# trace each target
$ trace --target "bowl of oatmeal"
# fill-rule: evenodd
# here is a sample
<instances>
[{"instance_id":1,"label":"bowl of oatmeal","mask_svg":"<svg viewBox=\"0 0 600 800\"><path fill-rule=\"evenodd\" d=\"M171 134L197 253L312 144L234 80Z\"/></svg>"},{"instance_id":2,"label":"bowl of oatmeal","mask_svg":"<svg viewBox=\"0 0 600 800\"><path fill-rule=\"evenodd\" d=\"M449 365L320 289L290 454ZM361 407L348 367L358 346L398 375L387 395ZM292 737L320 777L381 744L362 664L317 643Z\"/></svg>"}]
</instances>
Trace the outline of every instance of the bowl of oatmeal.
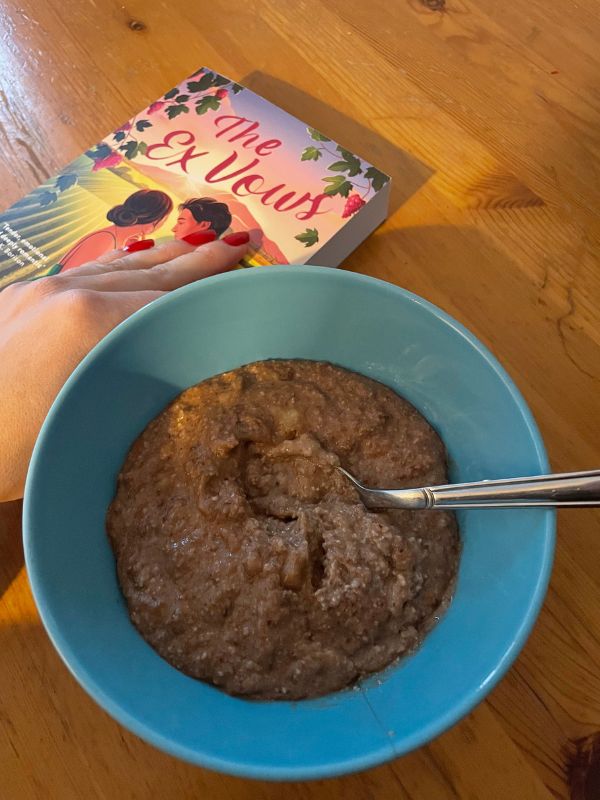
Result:
<instances>
[{"instance_id":1,"label":"bowl of oatmeal","mask_svg":"<svg viewBox=\"0 0 600 800\"><path fill-rule=\"evenodd\" d=\"M400 512L366 512L336 467L342 465L369 484L388 487L531 474L548 470L543 444L527 406L503 368L472 334L435 306L395 286L352 273L315 267L269 267L217 276L179 290L135 314L104 339L73 373L52 407L35 448L26 489L24 523L26 561L34 596L48 633L69 669L92 697L121 723L160 749L205 767L248 777L297 780L337 775L373 766L425 744L472 709L504 674L525 642L541 606L550 573L554 544L555 513L542 509Z\"/></svg>"}]
</instances>

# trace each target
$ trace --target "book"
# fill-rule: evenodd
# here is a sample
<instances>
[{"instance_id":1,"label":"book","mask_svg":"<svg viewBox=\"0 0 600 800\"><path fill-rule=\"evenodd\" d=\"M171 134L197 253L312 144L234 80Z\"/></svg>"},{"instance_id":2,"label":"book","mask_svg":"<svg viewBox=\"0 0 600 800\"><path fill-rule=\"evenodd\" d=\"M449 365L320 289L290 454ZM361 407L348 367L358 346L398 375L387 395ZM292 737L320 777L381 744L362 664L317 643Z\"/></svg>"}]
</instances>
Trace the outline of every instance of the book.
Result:
<instances>
[{"instance_id":1,"label":"book","mask_svg":"<svg viewBox=\"0 0 600 800\"><path fill-rule=\"evenodd\" d=\"M0 288L16 281L63 272L141 238L152 238L158 243L212 227L218 236L243 229L250 233L251 248L240 267L274 264L317 264L337 267L355 247L387 217L390 182L389 176L313 128L233 80L204 67L166 93L0 215Z\"/></svg>"}]
</instances>

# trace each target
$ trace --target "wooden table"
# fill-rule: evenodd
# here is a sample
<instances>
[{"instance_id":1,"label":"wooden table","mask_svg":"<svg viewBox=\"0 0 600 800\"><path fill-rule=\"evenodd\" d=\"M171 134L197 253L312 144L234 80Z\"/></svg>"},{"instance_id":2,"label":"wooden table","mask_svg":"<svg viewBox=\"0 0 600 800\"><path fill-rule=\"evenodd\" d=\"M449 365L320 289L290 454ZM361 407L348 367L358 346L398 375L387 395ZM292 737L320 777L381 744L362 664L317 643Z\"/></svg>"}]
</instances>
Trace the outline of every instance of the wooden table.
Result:
<instances>
[{"instance_id":1,"label":"wooden table","mask_svg":"<svg viewBox=\"0 0 600 800\"><path fill-rule=\"evenodd\" d=\"M600 82L600 23L597 0L512 0L506 4L488 0L323 0L210 3L94 0L1 0L0 9L0 181L3 205L8 205L203 63L240 80L388 171L394 178L391 218L347 260L347 268L381 277L421 294L464 322L497 354L521 388L542 429L556 471L600 467ZM294 799L515 800L600 797L600 513L584 510L560 514L557 556L550 590L536 629L509 675L471 715L427 747L380 768L343 779L285 786L230 778L184 764L148 746L114 722L87 697L62 664L41 627L23 567L19 503L0 510L0 797L4 800L71 800Z\"/></svg>"}]
</instances>

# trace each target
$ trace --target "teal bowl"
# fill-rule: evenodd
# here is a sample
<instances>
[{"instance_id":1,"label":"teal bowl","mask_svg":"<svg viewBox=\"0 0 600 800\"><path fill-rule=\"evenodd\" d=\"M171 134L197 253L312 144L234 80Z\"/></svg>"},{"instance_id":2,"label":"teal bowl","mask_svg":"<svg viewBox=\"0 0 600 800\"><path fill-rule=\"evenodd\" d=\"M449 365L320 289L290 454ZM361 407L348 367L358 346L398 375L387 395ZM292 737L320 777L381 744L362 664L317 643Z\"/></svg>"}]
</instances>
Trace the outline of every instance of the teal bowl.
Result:
<instances>
[{"instance_id":1,"label":"teal bowl","mask_svg":"<svg viewBox=\"0 0 600 800\"><path fill-rule=\"evenodd\" d=\"M300 702L257 702L231 697L174 669L147 644L129 621L104 527L105 512L113 496L116 477L130 445L147 424L179 391L208 377L263 358L299 358L330 361L383 382L407 398L428 418L447 444L453 482L546 472L548 466L542 440L525 402L502 367L471 333L435 306L400 288L357 274L316 267L271 267L225 274L187 286L146 307L115 329L85 358L66 383L46 419L33 454L25 492L24 531L26 563L36 603L49 636L71 672L89 694L120 723L153 745L195 764L235 775L274 780L323 778L368 768L414 749L441 733L473 708L500 679L523 646L541 606L551 570L556 516L549 510L479 510L459 514L464 547L455 598L444 617L416 653L354 689Z\"/></svg>"}]
</instances>

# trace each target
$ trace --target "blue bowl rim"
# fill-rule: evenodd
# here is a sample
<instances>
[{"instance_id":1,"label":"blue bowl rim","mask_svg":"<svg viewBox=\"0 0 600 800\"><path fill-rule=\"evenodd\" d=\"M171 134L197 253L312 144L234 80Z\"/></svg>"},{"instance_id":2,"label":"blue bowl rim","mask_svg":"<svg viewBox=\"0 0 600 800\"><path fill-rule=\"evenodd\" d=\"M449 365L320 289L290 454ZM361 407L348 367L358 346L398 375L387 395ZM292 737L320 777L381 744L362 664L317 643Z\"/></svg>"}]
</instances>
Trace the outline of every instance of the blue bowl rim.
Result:
<instances>
[{"instance_id":1,"label":"blue bowl rim","mask_svg":"<svg viewBox=\"0 0 600 800\"><path fill-rule=\"evenodd\" d=\"M64 663L77 681L94 700L116 720L145 741L168 753L192 764L235 776L274 781L297 780L314 780L344 775L374 767L408 753L432 740L458 722L483 700L507 672L523 647L536 621L545 597L553 565L556 525L556 511L548 510L543 511L545 524L543 557L530 605L523 611L523 619L509 646L493 671L485 681L449 707L447 711L433 722L391 747L387 743L363 756L311 766L284 767L259 765L216 757L182 745L141 722L108 696L79 660L44 601L43 577L34 554L33 511L36 481L40 480L37 466L54 418L62 402L90 363L127 329L136 325L144 317L157 313L157 308L166 303L174 303L183 294L201 291L212 284L240 280L255 280L272 273L281 274L302 271L311 274L325 274L334 280L349 280L390 292L420 306L444 322L473 346L493 370L509 392L519 409L528 429L543 470L549 471L549 463L541 435L527 403L509 375L489 349L463 325L436 305L406 289L377 278L341 269L308 265L297 266L271 265L258 269L234 271L212 276L173 291L139 310L118 325L89 352L70 375L50 408L34 447L26 481L23 512L23 538L25 561L32 592L40 617L50 639Z\"/></svg>"}]
</instances>

